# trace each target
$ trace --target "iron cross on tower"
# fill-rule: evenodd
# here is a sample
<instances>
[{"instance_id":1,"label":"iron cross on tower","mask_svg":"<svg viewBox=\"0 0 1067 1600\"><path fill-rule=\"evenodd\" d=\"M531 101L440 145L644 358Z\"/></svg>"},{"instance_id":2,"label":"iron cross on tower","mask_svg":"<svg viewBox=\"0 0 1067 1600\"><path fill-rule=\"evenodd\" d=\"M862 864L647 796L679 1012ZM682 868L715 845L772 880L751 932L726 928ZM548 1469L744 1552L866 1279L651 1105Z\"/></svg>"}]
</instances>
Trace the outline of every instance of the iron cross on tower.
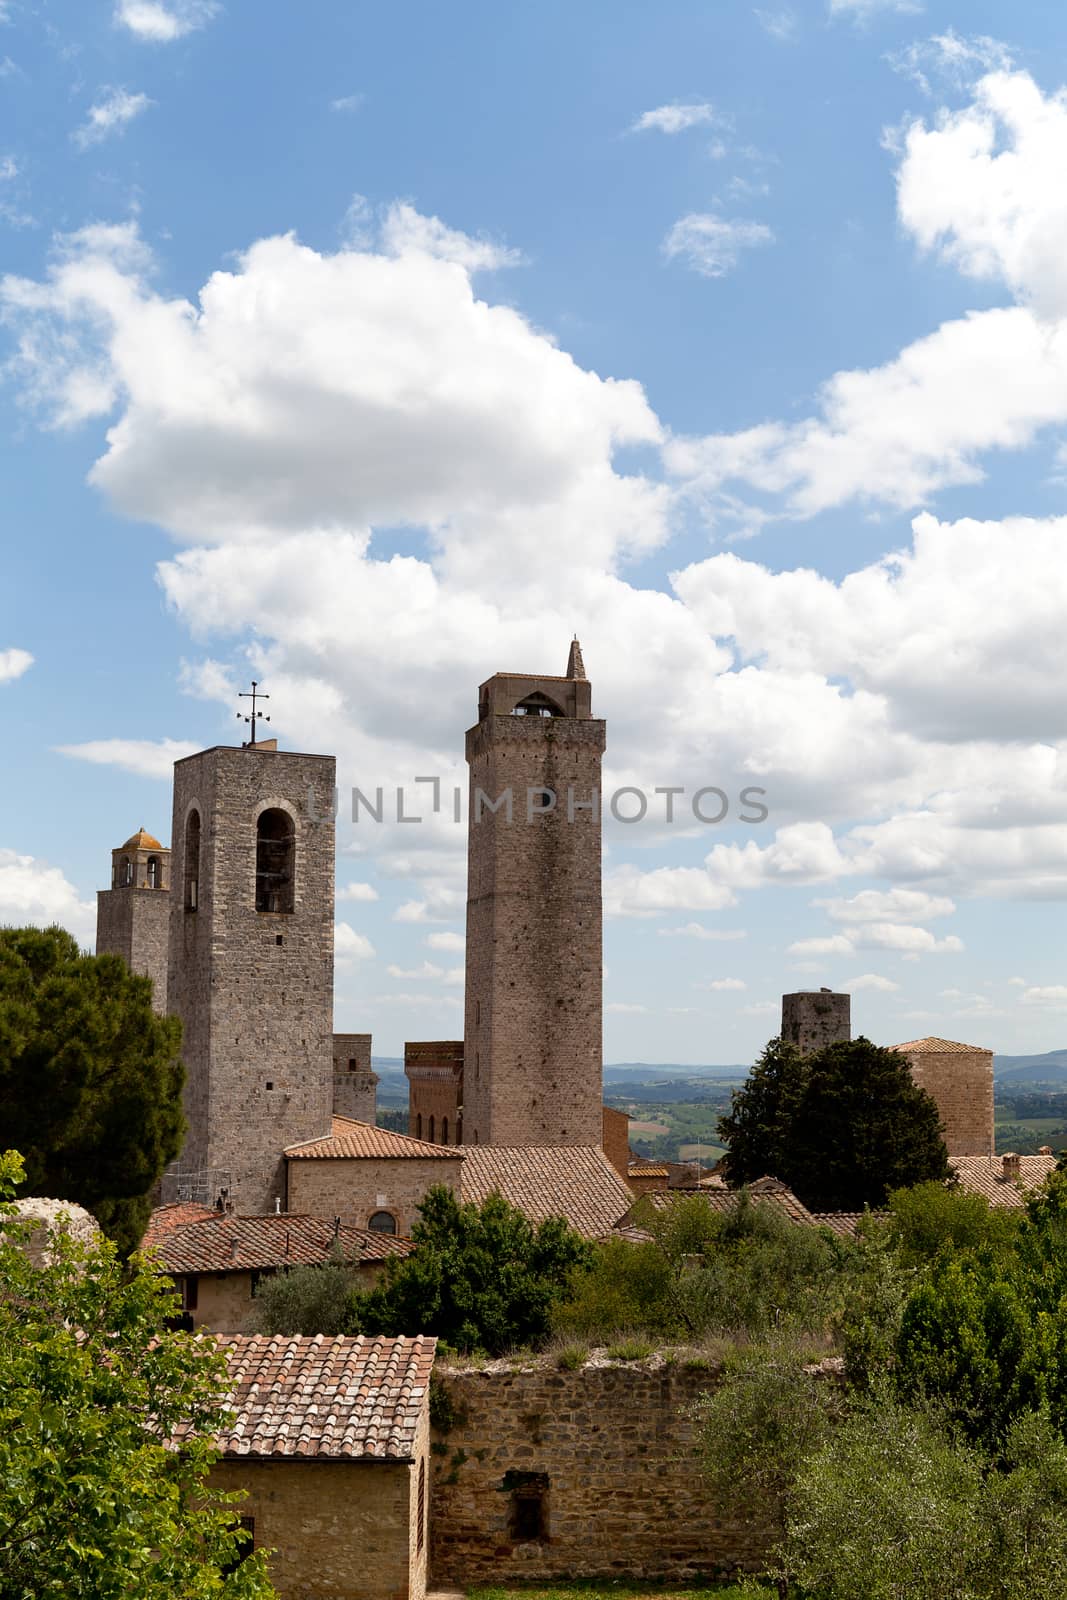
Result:
<instances>
[{"instance_id":1,"label":"iron cross on tower","mask_svg":"<svg viewBox=\"0 0 1067 1600\"><path fill-rule=\"evenodd\" d=\"M271 720L269 715L265 716L261 710L257 710L257 700L267 700L270 696L258 690L257 680L252 680L252 687L250 692L239 692L239 698L250 698L252 702L250 714L245 714L239 711L237 715L239 720L244 720L251 728L251 734L248 743L254 746L256 742L256 726L257 720Z\"/></svg>"}]
</instances>

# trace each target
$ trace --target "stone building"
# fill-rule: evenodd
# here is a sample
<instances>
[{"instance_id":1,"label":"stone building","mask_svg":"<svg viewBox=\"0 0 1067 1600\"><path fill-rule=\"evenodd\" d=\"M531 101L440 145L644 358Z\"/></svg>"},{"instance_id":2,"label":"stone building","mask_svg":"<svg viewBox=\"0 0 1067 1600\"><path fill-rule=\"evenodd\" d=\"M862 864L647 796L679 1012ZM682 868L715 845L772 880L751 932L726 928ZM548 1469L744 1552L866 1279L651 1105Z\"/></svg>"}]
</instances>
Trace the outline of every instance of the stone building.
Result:
<instances>
[{"instance_id":1,"label":"stone building","mask_svg":"<svg viewBox=\"0 0 1067 1600\"><path fill-rule=\"evenodd\" d=\"M907 1057L914 1081L935 1100L944 1129L944 1137L949 1156L992 1156L994 1152L994 1099L993 1054L991 1050L933 1037L926 1037L890 1047Z\"/></svg>"},{"instance_id":2,"label":"stone building","mask_svg":"<svg viewBox=\"0 0 1067 1600\"><path fill-rule=\"evenodd\" d=\"M445 1145L463 1143L463 1113L464 1043L460 1041L419 1041L405 1043L404 1070L409 1082L409 1135Z\"/></svg>"},{"instance_id":3,"label":"stone building","mask_svg":"<svg viewBox=\"0 0 1067 1600\"><path fill-rule=\"evenodd\" d=\"M804 1055L836 1043L847 1043L851 1040L850 995L823 988L817 991L801 991L782 995L781 1037L784 1042L792 1044Z\"/></svg>"},{"instance_id":4,"label":"stone building","mask_svg":"<svg viewBox=\"0 0 1067 1600\"><path fill-rule=\"evenodd\" d=\"M368 1034L334 1034L332 1038L333 1064L333 1091L332 1110L335 1115L373 1123L376 1116L376 1092L379 1081L371 1066L372 1035Z\"/></svg>"},{"instance_id":5,"label":"stone building","mask_svg":"<svg viewBox=\"0 0 1067 1600\"><path fill-rule=\"evenodd\" d=\"M295 1267L324 1264L339 1256L354 1267L360 1288L372 1288L390 1256L406 1256L413 1248L410 1241L355 1226L341 1220L282 1213L260 1216L237 1216L210 1212L162 1229L152 1242L162 1269L174 1279L188 1327L226 1333L245 1331L262 1280Z\"/></svg>"},{"instance_id":6,"label":"stone building","mask_svg":"<svg viewBox=\"0 0 1067 1600\"><path fill-rule=\"evenodd\" d=\"M334 1117L331 1135L292 1145L286 1149L288 1206L290 1211L332 1218L338 1215L346 1222L388 1234L408 1235L418 1218L417 1207L431 1186L442 1183L458 1194L464 1151L455 1147L446 1148L360 1122Z\"/></svg>"},{"instance_id":7,"label":"stone building","mask_svg":"<svg viewBox=\"0 0 1067 1600\"><path fill-rule=\"evenodd\" d=\"M333 757L279 752L273 741L238 748L215 747L175 763L168 989L169 1009L182 1020L188 1133L185 1149L165 1191L212 1204L221 1193L242 1212L272 1211L285 1192L284 1151L287 1145L329 1133L333 1098L332 998L334 886Z\"/></svg>"},{"instance_id":8,"label":"stone building","mask_svg":"<svg viewBox=\"0 0 1067 1600\"><path fill-rule=\"evenodd\" d=\"M434 1338L234 1337L220 1340L229 1371L232 1426L216 1441L223 1457L211 1469L209 1484L219 1491L247 1491L239 1515L253 1547L271 1550L267 1565L280 1600L424 1600L430 1532L429 1387L435 1347Z\"/></svg>"},{"instance_id":9,"label":"stone building","mask_svg":"<svg viewBox=\"0 0 1067 1600\"><path fill-rule=\"evenodd\" d=\"M111 888L97 892L96 954L113 953L121 956L131 971L152 978L154 1009L163 1016L168 1010L167 981L170 904L170 851L142 827L112 853Z\"/></svg>"},{"instance_id":10,"label":"stone building","mask_svg":"<svg viewBox=\"0 0 1067 1600\"><path fill-rule=\"evenodd\" d=\"M605 722L592 718L590 689L577 640L573 641L565 677L498 673L479 687L479 722L465 736L470 774L463 1127L465 1144L597 1147L601 1141L602 997L600 767L606 741Z\"/></svg>"}]
</instances>

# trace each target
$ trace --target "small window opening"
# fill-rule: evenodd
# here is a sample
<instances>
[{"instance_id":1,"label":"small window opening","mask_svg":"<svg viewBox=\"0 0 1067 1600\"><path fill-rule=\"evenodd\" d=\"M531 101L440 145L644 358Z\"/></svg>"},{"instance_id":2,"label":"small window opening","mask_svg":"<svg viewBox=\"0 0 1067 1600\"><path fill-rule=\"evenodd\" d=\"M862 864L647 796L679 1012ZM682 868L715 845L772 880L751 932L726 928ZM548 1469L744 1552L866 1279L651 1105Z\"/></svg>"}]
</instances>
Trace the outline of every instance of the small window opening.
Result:
<instances>
[{"instance_id":1,"label":"small window opening","mask_svg":"<svg viewBox=\"0 0 1067 1600\"><path fill-rule=\"evenodd\" d=\"M284 942L284 936L280 934L275 936L275 942L276 946L283 946Z\"/></svg>"},{"instance_id":2,"label":"small window opening","mask_svg":"<svg viewBox=\"0 0 1067 1600\"><path fill-rule=\"evenodd\" d=\"M541 692L535 692L518 703L515 707L512 714L518 716L527 716L550 717L562 715L561 708Z\"/></svg>"},{"instance_id":3,"label":"small window opening","mask_svg":"<svg viewBox=\"0 0 1067 1600\"><path fill-rule=\"evenodd\" d=\"M198 1306L198 1276L190 1274L184 1277L182 1287L182 1304L183 1310L190 1312L197 1310Z\"/></svg>"},{"instance_id":4,"label":"small window opening","mask_svg":"<svg viewBox=\"0 0 1067 1600\"><path fill-rule=\"evenodd\" d=\"M257 822L256 875L256 912L291 914L294 908L294 881L295 835L292 820L286 812L276 808L263 811Z\"/></svg>"},{"instance_id":5,"label":"small window opening","mask_svg":"<svg viewBox=\"0 0 1067 1600\"><path fill-rule=\"evenodd\" d=\"M272 1091L274 1087L273 1081L267 1081L265 1085L267 1091Z\"/></svg>"},{"instance_id":6,"label":"small window opening","mask_svg":"<svg viewBox=\"0 0 1067 1600\"><path fill-rule=\"evenodd\" d=\"M369 1230L384 1234L396 1235L397 1231L396 1218L388 1211L380 1210L370 1214L368 1224Z\"/></svg>"},{"instance_id":7,"label":"small window opening","mask_svg":"<svg viewBox=\"0 0 1067 1600\"><path fill-rule=\"evenodd\" d=\"M422 1138L422 1116L420 1112L416 1116L416 1138Z\"/></svg>"},{"instance_id":8,"label":"small window opening","mask_svg":"<svg viewBox=\"0 0 1067 1600\"><path fill-rule=\"evenodd\" d=\"M447 1116L442 1118L440 1143L447 1145L448 1143L449 1125Z\"/></svg>"},{"instance_id":9,"label":"small window opening","mask_svg":"<svg viewBox=\"0 0 1067 1600\"><path fill-rule=\"evenodd\" d=\"M429 1118L428 1131L429 1142L435 1142L435 1117L431 1114Z\"/></svg>"},{"instance_id":10,"label":"small window opening","mask_svg":"<svg viewBox=\"0 0 1067 1600\"><path fill-rule=\"evenodd\" d=\"M349 1058L348 1063L348 1071L353 1072L357 1070L357 1058Z\"/></svg>"},{"instance_id":11,"label":"small window opening","mask_svg":"<svg viewBox=\"0 0 1067 1600\"><path fill-rule=\"evenodd\" d=\"M146 874L147 886L151 889L159 888L161 880L161 866L160 859L155 856L148 857Z\"/></svg>"},{"instance_id":12,"label":"small window opening","mask_svg":"<svg viewBox=\"0 0 1067 1600\"><path fill-rule=\"evenodd\" d=\"M521 1543L544 1542L548 1540L548 1475L544 1473L519 1471L511 1471L504 1476L504 1488L511 1493L510 1534L513 1541Z\"/></svg>"},{"instance_id":13,"label":"small window opening","mask_svg":"<svg viewBox=\"0 0 1067 1600\"><path fill-rule=\"evenodd\" d=\"M457 1116L456 1129L456 1145L462 1145L463 1141L463 1125L462 1112Z\"/></svg>"},{"instance_id":14,"label":"small window opening","mask_svg":"<svg viewBox=\"0 0 1067 1600\"><path fill-rule=\"evenodd\" d=\"M130 886L133 882L133 868L129 858L123 856L121 866L121 880L122 886Z\"/></svg>"},{"instance_id":15,"label":"small window opening","mask_svg":"<svg viewBox=\"0 0 1067 1600\"><path fill-rule=\"evenodd\" d=\"M198 888L200 872L201 834L201 821L199 812L194 808L189 814L186 823L184 859L184 906L186 911L195 912L198 906Z\"/></svg>"}]
</instances>

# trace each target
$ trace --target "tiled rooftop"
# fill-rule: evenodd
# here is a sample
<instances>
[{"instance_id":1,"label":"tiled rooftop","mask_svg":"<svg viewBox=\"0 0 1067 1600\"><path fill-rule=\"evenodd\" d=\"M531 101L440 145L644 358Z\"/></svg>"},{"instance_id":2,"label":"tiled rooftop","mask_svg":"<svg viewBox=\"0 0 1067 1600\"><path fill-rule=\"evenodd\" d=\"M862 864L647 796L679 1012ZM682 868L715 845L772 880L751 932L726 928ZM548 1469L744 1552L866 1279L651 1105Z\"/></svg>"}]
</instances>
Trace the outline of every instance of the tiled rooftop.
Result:
<instances>
[{"instance_id":1,"label":"tiled rooftop","mask_svg":"<svg viewBox=\"0 0 1067 1600\"><path fill-rule=\"evenodd\" d=\"M1018 1156L1019 1170L1018 1178L1004 1176L1003 1157L967 1156L950 1157L949 1162L957 1176L961 1187L965 1192L981 1194L993 1205L1013 1207L1021 1207L1025 1204L1027 1192L1040 1184L1056 1167L1056 1156L1037 1154Z\"/></svg>"},{"instance_id":2,"label":"tiled rooftop","mask_svg":"<svg viewBox=\"0 0 1067 1600\"><path fill-rule=\"evenodd\" d=\"M896 1051L914 1054L939 1054L970 1053L984 1050L988 1047L969 1045L932 1036L917 1039L889 1047Z\"/></svg>"},{"instance_id":3,"label":"tiled rooftop","mask_svg":"<svg viewBox=\"0 0 1067 1600\"><path fill-rule=\"evenodd\" d=\"M837 1211L824 1213L812 1213L812 1220L814 1224L828 1228L837 1235L844 1237L852 1237L856 1235L859 1222L870 1213Z\"/></svg>"},{"instance_id":4,"label":"tiled rooftop","mask_svg":"<svg viewBox=\"0 0 1067 1600\"><path fill-rule=\"evenodd\" d=\"M234 1335L217 1338L225 1353L232 1385L228 1406L235 1415L232 1427L218 1437L218 1447L229 1457L369 1460L413 1460L417 1428L427 1399L436 1340L426 1336L397 1338L253 1336Z\"/></svg>"},{"instance_id":5,"label":"tiled rooftop","mask_svg":"<svg viewBox=\"0 0 1067 1600\"><path fill-rule=\"evenodd\" d=\"M409 1158L445 1157L461 1161L466 1151L455 1146L443 1146L396 1133L361 1121L334 1115L331 1135L298 1143L287 1148L284 1153L288 1159Z\"/></svg>"},{"instance_id":6,"label":"tiled rooftop","mask_svg":"<svg viewBox=\"0 0 1067 1600\"><path fill-rule=\"evenodd\" d=\"M481 1203L495 1190L535 1222L562 1215L577 1232L593 1239L611 1230L633 1204L633 1194L598 1147L522 1147L464 1146L464 1162L460 1179L462 1200Z\"/></svg>"},{"instance_id":7,"label":"tiled rooftop","mask_svg":"<svg viewBox=\"0 0 1067 1600\"><path fill-rule=\"evenodd\" d=\"M338 1229L328 1219L294 1214L239 1216L210 1213L206 1219L194 1220L163 1234L156 1242L162 1265L171 1273L220 1273L296 1265L321 1264L327 1260L336 1241L346 1259L358 1262L381 1261L392 1255L408 1255L413 1248L410 1241L342 1223Z\"/></svg>"},{"instance_id":8,"label":"tiled rooftop","mask_svg":"<svg viewBox=\"0 0 1067 1600\"><path fill-rule=\"evenodd\" d=\"M218 1215L213 1209L194 1202L178 1202L157 1207L152 1212L141 1245L142 1249L160 1245L167 1234L192 1222L210 1219Z\"/></svg>"},{"instance_id":9,"label":"tiled rooftop","mask_svg":"<svg viewBox=\"0 0 1067 1600\"><path fill-rule=\"evenodd\" d=\"M737 1205L741 1191L696 1186L688 1188L679 1187L666 1191L655 1191L642 1196L636 1203L637 1207L650 1205L657 1212L666 1212L682 1198L699 1197L713 1212L728 1213ZM756 1203L772 1205L791 1221L812 1226L816 1220L791 1190L777 1179L764 1177L747 1186L750 1197Z\"/></svg>"}]
</instances>

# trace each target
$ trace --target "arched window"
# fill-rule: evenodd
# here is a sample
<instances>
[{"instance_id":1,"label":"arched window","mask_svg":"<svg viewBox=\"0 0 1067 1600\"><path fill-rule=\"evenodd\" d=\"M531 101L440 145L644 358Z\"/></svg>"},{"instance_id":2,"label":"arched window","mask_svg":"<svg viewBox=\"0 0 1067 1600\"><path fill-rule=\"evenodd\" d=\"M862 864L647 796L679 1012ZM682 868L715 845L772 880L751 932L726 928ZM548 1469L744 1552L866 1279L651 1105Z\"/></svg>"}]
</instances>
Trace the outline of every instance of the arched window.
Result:
<instances>
[{"instance_id":1,"label":"arched window","mask_svg":"<svg viewBox=\"0 0 1067 1600\"><path fill-rule=\"evenodd\" d=\"M456 1145L462 1145L463 1141L463 1123L462 1112L457 1116L456 1129Z\"/></svg>"},{"instance_id":2,"label":"arched window","mask_svg":"<svg viewBox=\"0 0 1067 1600\"><path fill-rule=\"evenodd\" d=\"M129 858L123 856L121 866L121 882L123 886L130 886L133 882L133 869Z\"/></svg>"},{"instance_id":3,"label":"arched window","mask_svg":"<svg viewBox=\"0 0 1067 1600\"><path fill-rule=\"evenodd\" d=\"M429 1142L435 1142L435 1118L432 1113L429 1118L428 1133Z\"/></svg>"},{"instance_id":4,"label":"arched window","mask_svg":"<svg viewBox=\"0 0 1067 1600\"><path fill-rule=\"evenodd\" d=\"M448 1143L449 1125L447 1116L442 1118L441 1131L441 1137L440 1142L446 1146Z\"/></svg>"},{"instance_id":5,"label":"arched window","mask_svg":"<svg viewBox=\"0 0 1067 1600\"><path fill-rule=\"evenodd\" d=\"M200 868L201 821L199 812L194 808L189 814L186 823L184 859L184 907L187 912L196 912L198 905Z\"/></svg>"},{"instance_id":6,"label":"arched window","mask_svg":"<svg viewBox=\"0 0 1067 1600\"><path fill-rule=\"evenodd\" d=\"M279 809L268 809L259 816L257 824L256 877L256 912L291 913L294 908L294 876L295 834L292 820L287 813Z\"/></svg>"},{"instance_id":7,"label":"arched window","mask_svg":"<svg viewBox=\"0 0 1067 1600\"><path fill-rule=\"evenodd\" d=\"M478 1129L475 1129L473 1135L473 1141L474 1145L478 1145L479 1141Z\"/></svg>"},{"instance_id":8,"label":"arched window","mask_svg":"<svg viewBox=\"0 0 1067 1600\"><path fill-rule=\"evenodd\" d=\"M397 1225L395 1217L389 1211L379 1210L370 1215L368 1223L369 1230L379 1233L393 1235L397 1234Z\"/></svg>"},{"instance_id":9,"label":"arched window","mask_svg":"<svg viewBox=\"0 0 1067 1600\"><path fill-rule=\"evenodd\" d=\"M147 887L154 889L160 887L160 858L156 856L149 856L147 863Z\"/></svg>"},{"instance_id":10,"label":"arched window","mask_svg":"<svg viewBox=\"0 0 1067 1600\"><path fill-rule=\"evenodd\" d=\"M416 1117L416 1137L421 1138L422 1136L422 1116L419 1112Z\"/></svg>"}]
</instances>

